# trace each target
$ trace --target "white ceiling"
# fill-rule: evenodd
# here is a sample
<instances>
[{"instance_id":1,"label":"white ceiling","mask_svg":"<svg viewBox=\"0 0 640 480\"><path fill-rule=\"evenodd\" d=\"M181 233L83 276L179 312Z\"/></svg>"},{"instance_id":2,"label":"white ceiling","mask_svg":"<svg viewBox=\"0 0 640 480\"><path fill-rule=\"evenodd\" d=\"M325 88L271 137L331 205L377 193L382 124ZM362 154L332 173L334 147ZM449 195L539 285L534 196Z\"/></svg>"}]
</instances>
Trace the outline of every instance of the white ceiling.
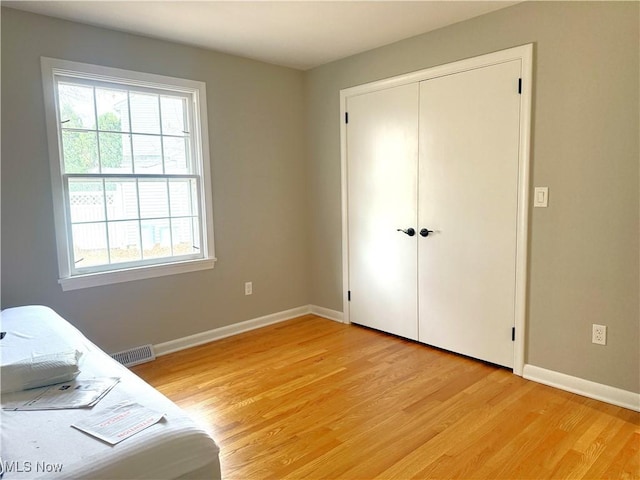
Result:
<instances>
[{"instance_id":1,"label":"white ceiling","mask_svg":"<svg viewBox=\"0 0 640 480\"><path fill-rule=\"evenodd\" d=\"M127 32L184 43L298 69L306 70L342 58L513 5L516 1L247 1L2 1L4 6Z\"/></svg>"}]
</instances>

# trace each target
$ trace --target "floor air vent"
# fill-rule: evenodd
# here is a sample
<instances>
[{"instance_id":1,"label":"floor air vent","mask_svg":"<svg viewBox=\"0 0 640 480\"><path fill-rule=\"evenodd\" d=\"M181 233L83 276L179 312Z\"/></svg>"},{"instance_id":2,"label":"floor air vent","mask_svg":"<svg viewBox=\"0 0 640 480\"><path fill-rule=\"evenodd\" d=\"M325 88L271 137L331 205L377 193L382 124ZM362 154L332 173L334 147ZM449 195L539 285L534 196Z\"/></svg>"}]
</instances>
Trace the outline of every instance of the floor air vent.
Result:
<instances>
[{"instance_id":1,"label":"floor air vent","mask_svg":"<svg viewBox=\"0 0 640 480\"><path fill-rule=\"evenodd\" d=\"M155 360L155 356L152 345L148 344L130 349L128 350L111 354L111 357L118 361L120 363L126 366L131 366Z\"/></svg>"}]
</instances>

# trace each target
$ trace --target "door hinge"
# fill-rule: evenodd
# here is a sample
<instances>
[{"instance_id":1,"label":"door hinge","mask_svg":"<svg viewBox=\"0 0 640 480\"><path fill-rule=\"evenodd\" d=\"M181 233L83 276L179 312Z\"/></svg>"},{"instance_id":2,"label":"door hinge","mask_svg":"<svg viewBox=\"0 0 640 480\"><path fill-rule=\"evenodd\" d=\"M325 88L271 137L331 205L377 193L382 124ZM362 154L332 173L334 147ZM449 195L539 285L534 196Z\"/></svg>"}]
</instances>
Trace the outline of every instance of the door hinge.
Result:
<instances>
[{"instance_id":1,"label":"door hinge","mask_svg":"<svg viewBox=\"0 0 640 480\"><path fill-rule=\"evenodd\" d=\"M522 78L519 78L518 81L518 93L521 94L522 92Z\"/></svg>"},{"instance_id":2,"label":"door hinge","mask_svg":"<svg viewBox=\"0 0 640 480\"><path fill-rule=\"evenodd\" d=\"M515 341L515 327L512 327L512 341Z\"/></svg>"},{"instance_id":3,"label":"door hinge","mask_svg":"<svg viewBox=\"0 0 640 480\"><path fill-rule=\"evenodd\" d=\"M349 116L348 112L345 112L345 123L348 124L349 122Z\"/></svg>"},{"instance_id":4,"label":"door hinge","mask_svg":"<svg viewBox=\"0 0 640 480\"><path fill-rule=\"evenodd\" d=\"M351 292L349 289L348 293L347 298L348 296L348 301L351 301Z\"/></svg>"}]
</instances>

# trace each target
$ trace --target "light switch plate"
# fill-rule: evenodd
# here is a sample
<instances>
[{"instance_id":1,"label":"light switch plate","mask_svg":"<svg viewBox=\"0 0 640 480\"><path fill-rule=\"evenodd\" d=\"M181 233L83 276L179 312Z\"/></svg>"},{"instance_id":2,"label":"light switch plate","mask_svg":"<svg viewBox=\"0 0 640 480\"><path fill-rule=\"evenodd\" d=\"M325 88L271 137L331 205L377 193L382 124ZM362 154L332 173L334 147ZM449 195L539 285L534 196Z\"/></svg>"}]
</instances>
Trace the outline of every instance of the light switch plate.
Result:
<instances>
[{"instance_id":1,"label":"light switch plate","mask_svg":"<svg viewBox=\"0 0 640 480\"><path fill-rule=\"evenodd\" d=\"M535 187L534 192L534 207L548 207L548 187Z\"/></svg>"}]
</instances>

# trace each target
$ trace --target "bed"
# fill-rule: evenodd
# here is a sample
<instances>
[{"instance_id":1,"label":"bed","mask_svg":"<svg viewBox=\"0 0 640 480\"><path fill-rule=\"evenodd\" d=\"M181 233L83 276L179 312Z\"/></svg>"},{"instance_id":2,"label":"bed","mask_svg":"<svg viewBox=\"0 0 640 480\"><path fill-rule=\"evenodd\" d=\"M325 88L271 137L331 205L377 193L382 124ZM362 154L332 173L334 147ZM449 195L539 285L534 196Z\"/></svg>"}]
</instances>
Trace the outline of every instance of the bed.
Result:
<instances>
[{"instance_id":1,"label":"bed","mask_svg":"<svg viewBox=\"0 0 640 480\"><path fill-rule=\"evenodd\" d=\"M218 446L209 434L174 403L101 350L74 327L47 306L26 306L3 310L1 314L1 330L7 334L0 341L1 364L5 367L24 357L24 351L35 350L44 355L74 349L81 352L78 380L100 377L120 377L119 383L92 408L25 411L1 411L0 416L0 461L4 470L3 479L59 478L144 479L221 479ZM161 421L115 445L109 445L70 425L122 401L133 401L166 415Z\"/></svg>"}]
</instances>

